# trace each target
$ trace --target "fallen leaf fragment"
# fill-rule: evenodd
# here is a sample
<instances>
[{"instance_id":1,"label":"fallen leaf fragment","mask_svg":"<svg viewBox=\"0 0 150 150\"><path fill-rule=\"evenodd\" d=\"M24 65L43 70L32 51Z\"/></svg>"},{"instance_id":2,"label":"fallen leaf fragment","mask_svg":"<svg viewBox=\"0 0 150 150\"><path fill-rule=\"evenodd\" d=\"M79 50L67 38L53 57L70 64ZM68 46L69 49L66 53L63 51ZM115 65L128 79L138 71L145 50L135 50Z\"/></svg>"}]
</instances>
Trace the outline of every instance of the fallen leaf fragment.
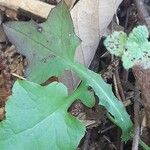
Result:
<instances>
[{"instance_id":1,"label":"fallen leaf fragment","mask_svg":"<svg viewBox=\"0 0 150 150\"><path fill-rule=\"evenodd\" d=\"M14 20L18 20L17 15L17 11L12 9L9 9L9 8L5 10L6 15L9 19L10 18Z\"/></svg>"},{"instance_id":2,"label":"fallen leaf fragment","mask_svg":"<svg viewBox=\"0 0 150 150\"><path fill-rule=\"evenodd\" d=\"M71 8L72 8L76 1L77 0L64 0L70 9ZM62 0L57 0L57 2L60 2Z\"/></svg>"},{"instance_id":3,"label":"fallen leaf fragment","mask_svg":"<svg viewBox=\"0 0 150 150\"><path fill-rule=\"evenodd\" d=\"M81 43L77 48L76 55L76 60L81 63L88 67L90 64L94 56L100 40L106 31L107 28L113 17L116 12L119 5L122 1L123 0L80 0L73 8L71 11L71 14L75 28L75 32L82 42ZM71 90L75 88L76 88L80 81L72 72L67 72L61 79Z\"/></svg>"},{"instance_id":4,"label":"fallen leaf fragment","mask_svg":"<svg viewBox=\"0 0 150 150\"><path fill-rule=\"evenodd\" d=\"M0 5L6 7L10 9L18 11L16 10L21 9L34 15L37 16L41 17L46 19L48 16L50 11L54 6L38 0L0 0ZM69 8L72 8L74 3L75 3L75 0L65 0L65 1ZM59 2L60 2L60 0L56 1Z\"/></svg>"},{"instance_id":5,"label":"fallen leaf fragment","mask_svg":"<svg viewBox=\"0 0 150 150\"><path fill-rule=\"evenodd\" d=\"M37 16L39 16L43 18L47 18L50 11L54 6L40 1L34 0L0 0L0 5L3 6L7 7L11 9L16 10L21 9L31 13Z\"/></svg>"},{"instance_id":6,"label":"fallen leaf fragment","mask_svg":"<svg viewBox=\"0 0 150 150\"><path fill-rule=\"evenodd\" d=\"M1 121L4 117L4 113L5 111L3 106L1 109L0 107L0 119Z\"/></svg>"}]
</instances>

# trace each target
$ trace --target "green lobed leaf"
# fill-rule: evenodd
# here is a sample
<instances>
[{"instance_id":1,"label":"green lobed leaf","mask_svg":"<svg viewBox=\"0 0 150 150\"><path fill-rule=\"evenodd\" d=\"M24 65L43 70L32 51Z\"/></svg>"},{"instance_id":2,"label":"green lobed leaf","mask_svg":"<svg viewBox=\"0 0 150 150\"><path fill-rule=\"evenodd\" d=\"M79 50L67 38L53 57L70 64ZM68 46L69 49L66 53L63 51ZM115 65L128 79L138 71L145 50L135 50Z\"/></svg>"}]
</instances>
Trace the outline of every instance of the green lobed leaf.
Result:
<instances>
[{"instance_id":1,"label":"green lobed leaf","mask_svg":"<svg viewBox=\"0 0 150 150\"><path fill-rule=\"evenodd\" d=\"M150 42L148 41L148 37L149 35L148 30L146 26L139 26L135 28L134 28L132 32L130 33L127 42L127 46L126 44L127 49L122 57L123 64L126 69L131 68L135 65L140 65L144 67L142 68L150 68Z\"/></svg>"},{"instance_id":2,"label":"green lobed leaf","mask_svg":"<svg viewBox=\"0 0 150 150\"><path fill-rule=\"evenodd\" d=\"M122 138L125 142L126 141L130 138L130 134L132 127L132 122L121 101L118 100L115 96L112 91L111 85L105 83L101 76L86 68L80 64L75 63L77 64L73 65L72 64L72 68L80 77L86 84L87 85L92 87L95 92L95 93L99 98L99 104L104 106L107 110L113 117L116 123L122 130Z\"/></svg>"},{"instance_id":3,"label":"green lobed leaf","mask_svg":"<svg viewBox=\"0 0 150 150\"><path fill-rule=\"evenodd\" d=\"M141 65L144 69L150 68L150 42L148 41L148 37L149 35L148 30L146 26L139 26L133 29L133 30L126 39L126 42L121 42L117 43L120 45L117 47L121 47L120 52L116 46L116 41L122 41L123 37L119 35L126 34L121 31L119 32L115 32L111 35L107 37L104 43L107 49L110 53L120 57L122 58L123 66L127 69L131 68L135 65ZM110 41L111 43L111 48L110 45Z\"/></svg>"},{"instance_id":4,"label":"green lobed leaf","mask_svg":"<svg viewBox=\"0 0 150 150\"><path fill-rule=\"evenodd\" d=\"M71 61L74 57L76 47L78 46L80 42L79 38L75 35L73 25L69 11L67 5L63 2L61 2L58 6L51 10L50 15L49 14L47 21L41 24L37 24L37 23L33 21L27 22L9 22L3 25L5 31L8 36L10 41L16 46L18 52L24 55L25 55L28 60L28 67L25 73L26 76L28 80L38 83L42 83L46 81L50 76L56 76L60 75L63 71L65 69L67 69L67 65L66 65L64 60L71 59ZM64 59L62 59L58 58L60 57Z\"/></svg>"},{"instance_id":5,"label":"green lobed leaf","mask_svg":"<svg viewBox=\"0 0 150 150\"><path fill-rule=\"evenodd\" d=\"M129 35L128 38L128 42L134 42L138 44L140 43L141 44L148 41L147 38L148 40L149 34L147 27L143 25L144 26L140 25L136 27L135 27Z\"/></svg>"},{"instance_id":6,"label":"green lobed leaf","mask_svg":"<svg viewBox=\"0 0 150 150\"><path fill-rule=\"evenodd\" d=\"M107 48L107 49L111 54L121 57L123 55L125 48L127 40L127 36L126 33L125 33L121 31L119 32L116 31L114 32L110 35L108 36L104 42L104 44Z\"/></svg>"},{"instance_id":7,"label":"green lobed leaf","mask_svg":"<svg viewBox=\"0 0 150 150\"><path fill-rule=\"evenodd\" d=\"M6 120L0 123L0 149L3 150L74 150L78 147L79 142L84 135L85 131L85 126L77 119L67 112L68 108L72 102L82 94L86 90L85 87L81 87L74 92L73 94L68 96L67 89L63 84L55 82L47 86L43 87L37 84L31 82L25 81L16 81L13 87L13 95L9 99L6 104Z\"/></svg>"},{"instance_id":8,"label":"green lobed leaf","mask_svg":"<svg viewBox=\"0 0 150 150\"><path fill-rule=\"evenodd\" d=\"M32 74L28 74L28 79L38 83L41 83L44 79L39 81L38 78L41 78L41 74L34 71L38 70L44 73L44 70L40 67L44 64L37 62L43 59L48 58L45 64L45 68L47 72L47 77L52 75L52 74L57 72L59 74L65 69L70 69L76 73L86 84L87 86L91 86L93 88L100 100L100 104L102 104L111 114L115 119L116 122L122 130L123 134L122 136L125 141L130 137L130 130L132 127L132 123L129 116L126 111L123 105L114 95L109 85L104 82L101 76L87 69L83 66L75 62L73 58L74 56L75 49L79 43L79 39L75 35L73 29L73 25L66 4L62 1L58 6L53 9L48 20L44 23L44 27L42 26L42 31L38 34L37 27L31 22L11 22L4 25L4 28L8 37L10 41L16 45L19 52L23 54L29 59L31 59L34 63L35 57L41 57L41 59L37 58L36 61L37 65L34 64L32 67ZM51 70L51 64L48 62L51 61L56 65L55 70ZM92 106L92 102L82 102L88 106ZM35 31L31 34L27 34L29 30ZM58 66L62 66L61 71L57 69ZM58 60L59 63L55 63L54 58ZM48 53L49 54L53 56L54 57L49 57ZM29 54L29 52L32 56L32 60ZM54 26L50 26L51 23ZM47 79L45 76L45 80ZM46 26L46 29L44 28ZM20 38L20 40L17 39Z\"/></svg>"}]
</instances>

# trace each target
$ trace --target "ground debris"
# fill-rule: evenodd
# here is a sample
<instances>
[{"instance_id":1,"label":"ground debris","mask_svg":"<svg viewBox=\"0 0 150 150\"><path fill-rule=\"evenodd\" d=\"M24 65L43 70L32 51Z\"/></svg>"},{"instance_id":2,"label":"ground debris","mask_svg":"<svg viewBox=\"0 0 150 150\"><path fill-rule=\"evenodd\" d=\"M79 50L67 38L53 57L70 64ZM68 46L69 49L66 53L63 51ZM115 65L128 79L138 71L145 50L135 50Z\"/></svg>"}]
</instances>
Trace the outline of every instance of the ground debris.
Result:
<instances>
[{"instance_id":1,"label":"ground debris","mask_svg":"<svg viewBox=\"0 0 150 150\"><path fill-rule=\"evenodd\" d=\"M21 76L23 76L24 72L24 67L25 69L26 63L25 58L21 55L17 53L16 52L15 46L11 45L13 46L8 46L6 49L2 50L0 50L0 107L4 107L5 106L5 102L7 99L11 94L11 90L13 83L17 79L12 76L12 73L15 73Z\"/></svg>"}]
</instances>

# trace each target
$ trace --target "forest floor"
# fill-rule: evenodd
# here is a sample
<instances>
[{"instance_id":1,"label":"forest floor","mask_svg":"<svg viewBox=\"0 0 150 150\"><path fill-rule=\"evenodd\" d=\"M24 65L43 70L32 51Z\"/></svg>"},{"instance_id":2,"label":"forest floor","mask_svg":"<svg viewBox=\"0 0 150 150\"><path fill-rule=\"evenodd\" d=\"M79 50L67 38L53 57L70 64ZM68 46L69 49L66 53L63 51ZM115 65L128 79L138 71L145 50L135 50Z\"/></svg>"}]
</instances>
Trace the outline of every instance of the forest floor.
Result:
<instances>
[{"instance_id":1,"label":"forest floor","mask_svg":"<svg viewBox=\"0 0 150 150\"><path fill-rule=\"evenodd\" d=\"M92 109L88 109L79 102L74 103L70 108L70 112L75 116L82 119L86 116L86 122L91 121L87 127L87 131L85 136L80 143L78 150L137 150L132 148L135 143L136 139L140 137L147 145L150 145L150 130L148 126L145 121L145 112L144 105L141 99L143 99L143 95L149 93L150 89L150 84L148 89L146 89L147 93L141 93L143 92L140 88L140 82L146 83L148 79L147 80L146 76L144 82L136 78L132 70L126 71L123 67L121 62L118 58L114 57L107 53L107 51L103 44L105 37L103 37L100 42L98 47L94 58L90 66L90 69L96 72L101 74L106 82L113 85L113 90L116 96L120 99L122 99L125 106L132 119L135 124L135 130L136 136L131 140L126 143L122 142L120 137L121 133L120 129L110 121L107 117L105 109L96 105ZM16 75L24 76L24 72L26 68L27 64L25 57L17 53L14 45L11 45L8 41L2 28L0 25L0 120L3 120L5 117L5 104L7 97L11 95L11 91L13 84L17 79ZM150 28L150 25L147 14L149 14L150 6L150 0L144 0L144 8L138 5L138 0L123 0L117 11L117 13L109 26L109 28L112 32L120 29L124 31L128 34L132 29L138 25L145 24ZM13 20L30 20L30 16L25 16L22 14L18 14L14 11L6 10L2 7L0 7L0 23ZM56 4L55 0L50 0L46 3ZM142 149L140 145L138 149ZM143 72L145 74L149 72ZM139 83L136 82L139 81Z\"/></svg>"}]
</instances>

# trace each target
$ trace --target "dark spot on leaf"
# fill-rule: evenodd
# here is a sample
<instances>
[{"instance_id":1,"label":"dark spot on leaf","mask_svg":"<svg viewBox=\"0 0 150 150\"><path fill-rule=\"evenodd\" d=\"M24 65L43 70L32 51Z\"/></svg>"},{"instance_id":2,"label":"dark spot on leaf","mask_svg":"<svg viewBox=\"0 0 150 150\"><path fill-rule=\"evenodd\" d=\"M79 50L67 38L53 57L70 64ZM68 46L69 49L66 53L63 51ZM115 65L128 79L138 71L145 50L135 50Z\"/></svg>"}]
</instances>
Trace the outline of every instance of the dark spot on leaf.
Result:
<instances>
[{"instance_id":1,"label":"dark spot on leaf","mask_svg":"<svg viewBox=\"0 0 150 150\"><path fill-rule=\"evenodd\" d=\"M113 44L114 42L113 41L109 41L109 43Z\"/></svg>"},{"instance_id":2,"label":"dark spot on leaf","mask_svg":"<svg viewBox=\"0 0 150 150\"><path fill-rule=\"evenodd\" d=\"M49 55L42 59L41 62L46 63L48 62L46 61L50 61L48 60L55 58L57 56L50 54L52 55Z\"/></svg>"},{"instance_id":3,"label":"dark spot on leaf","mask_svg":"<svg viewBox=\"0 0 150 150\"><path fill-rule=\"evenodd\" d=\"M45 59L44 57L41 61L44 63L48 62L47 61L46 57Z\"/></svg>"},{"instance_id":4,"label":"dark spot on leaf","mask_svg":"<svg viewBox=\"0 0 150 150\"><path fill-rule=\"evenodd\" d=\"M114 46L110 46L110 49L114 49Z\"/></svg>"},{"instance_id":5,"label":"dark spot on leaf","mask_svg":"<svg viewBox=\"0 0 150 150\"><path fill-rule=\"evenodd\" d=\"M146 51L143 52L146 54L148 54L148 52Z\"/></svg>"},{"instance_id":6,"label":"dark spot on leaf","mask_svg":"<svg viewBox=\"0 0 150 150\"><path fill-rule=\"evenodd\" d=\"M115 48L119 48L119 44L114 45L117 47Z\"/></svg>"}]
</instances>

